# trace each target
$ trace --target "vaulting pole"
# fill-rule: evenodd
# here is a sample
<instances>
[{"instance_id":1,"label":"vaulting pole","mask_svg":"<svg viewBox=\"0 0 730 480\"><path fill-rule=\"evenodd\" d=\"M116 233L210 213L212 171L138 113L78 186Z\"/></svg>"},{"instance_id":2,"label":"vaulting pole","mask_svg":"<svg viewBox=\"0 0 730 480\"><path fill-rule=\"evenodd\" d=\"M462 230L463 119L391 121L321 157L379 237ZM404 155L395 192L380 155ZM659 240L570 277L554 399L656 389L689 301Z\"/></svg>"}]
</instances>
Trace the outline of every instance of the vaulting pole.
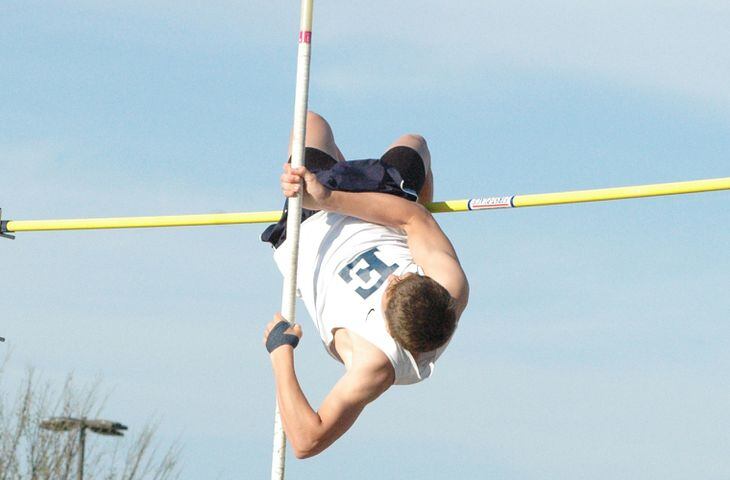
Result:
<instances>
[{"instance_id":1,"label":"vaulting pole","mask_svg":"<svg viewBox=\"0 0 730 480\"><path fill-rule=\"evenodd\" d=\"M292 165L295 169L304 165L305 144L311 50L313 0L302 0L301 6L296 85L292 142ZM281 310L282 316L292 325L295 321L296 289L301 211L301 193L289 199L288 206L287 231L287 240L291 245L291 251L289 267L284 277ZM271 478L275 480L283 480L285 471L286 439L277 402L275 420Z\"/></svg>"},{"instance_id":2,"label":"vaulting pole","mask_svg":"<svg viewBox=\"0 0 730 480\"><path fill-rule=\"evenodd\" d=\"M436 202L429 204L428 209L434 213L457 212L502 208L515 208L616 200L730 190L730 177L644 185L524 195L498 196ZM18 232L70 230L134 228L202 226L277 222L281 217L281 211L263 211L238 213L129 217L22 221L0 220L0 235Z\"/></svg>"}]
</instances>

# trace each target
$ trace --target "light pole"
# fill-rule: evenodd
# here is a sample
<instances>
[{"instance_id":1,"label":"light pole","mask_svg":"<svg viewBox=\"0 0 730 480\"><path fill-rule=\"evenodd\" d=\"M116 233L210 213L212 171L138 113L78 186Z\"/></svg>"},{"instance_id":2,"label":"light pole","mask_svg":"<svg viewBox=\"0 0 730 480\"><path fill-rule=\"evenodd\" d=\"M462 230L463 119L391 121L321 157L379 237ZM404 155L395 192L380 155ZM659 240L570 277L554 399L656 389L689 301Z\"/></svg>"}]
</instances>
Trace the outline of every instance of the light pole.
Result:
<instances>
[{"instance_id":1,"label":"light pole","mask_svg":"<svg viewBox=\"0 0 730 480\"><path fill-rule=\"evenodd\" d=\"M86 429L88 429L97 434L113 436L123 436L123 430L127 430L127 426L117 422L96 419L90 420L84 417L79 419L70 417L54 417L40 422L40 427L51 431L62 432L70 431L75 429L79 429L79 450L77 476L77 480L83 480Z\"/></svg>"}]
</instances>

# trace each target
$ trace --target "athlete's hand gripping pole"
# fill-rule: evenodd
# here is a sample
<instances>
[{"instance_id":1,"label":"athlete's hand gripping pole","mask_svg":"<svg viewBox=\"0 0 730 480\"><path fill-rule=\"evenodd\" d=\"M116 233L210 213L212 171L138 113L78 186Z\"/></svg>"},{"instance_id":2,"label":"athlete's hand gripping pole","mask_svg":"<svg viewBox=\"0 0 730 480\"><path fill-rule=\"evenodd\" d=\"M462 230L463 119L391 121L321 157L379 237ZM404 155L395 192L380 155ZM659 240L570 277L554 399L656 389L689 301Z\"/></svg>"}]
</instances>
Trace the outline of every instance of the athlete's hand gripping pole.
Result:
<instances>
[{"instance_id":1,"label":"athlete's hand gripping pole","mask_svg":"<svg viewBox=\"0 0 730 480\"><path fill-rule=\"evenodd\" d=\"M297 68L293 133L292 140L292 166L296 168L304 165L305 143L311 48L313 0L301 0L301 10ZM284 318L292 325L295 320L296 287L301 207L301 194L288 199L287 241L291 243L291 252L289 268L284 277L284 281L281 310ZM277 403L275 419L275 428L271 480L284 480L286 440Z\"/></svg>"}]
</instances>

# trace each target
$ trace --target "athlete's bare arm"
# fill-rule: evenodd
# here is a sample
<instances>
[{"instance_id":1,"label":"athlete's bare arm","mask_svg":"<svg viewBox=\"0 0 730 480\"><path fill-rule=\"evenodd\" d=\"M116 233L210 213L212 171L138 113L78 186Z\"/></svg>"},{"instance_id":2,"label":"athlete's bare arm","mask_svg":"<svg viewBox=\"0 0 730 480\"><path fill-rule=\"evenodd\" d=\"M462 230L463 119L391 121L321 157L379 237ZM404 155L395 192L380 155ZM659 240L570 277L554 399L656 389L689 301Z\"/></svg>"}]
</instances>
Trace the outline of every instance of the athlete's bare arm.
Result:
<instances>
[{"instance_id":1,"label":"athlete's bare arm","mask_svg":"<svg viewBox=\"0 0 730 480\"><path fill-rule=\"evenodd\" d=\"M330 211L356 217L366 221L405 230L407 236L409 248L415 262L422 267L425 273L446 288L457 304L457 316L461 314L467 304L469 288L468 283L453 246L431 214L424 206L393 195L381 193L356 193L333 191L321 185L313 174L304 168L293 169L287 164L281 178L284 194L289 197L294 196L300 189L300 179L304 180L305 187L303 203L307 208Z\"/></svg>"},{"instance_id":2,"label":"athlete's bare arm","mask_svg":"<svg viewBox=\"0 0 730 480\"><path fill-rule=\"evenodd\" d=\"M275 377L277 397L284 429L297 458L307 458L322 452L349 429L367 404L373 401L393 384L393 371L389 364L372 360L366 356L354 358L351 366L326 397L318 411L313 410L306 398L298 382L294 367L294 349L289 345L282 345L271 352L270 356ZM269 332L282 318L278 313L267 327L264 337L265 343ZM286 331L301 337L301 330L296 326Z\"/></svg>"}]
</instances>

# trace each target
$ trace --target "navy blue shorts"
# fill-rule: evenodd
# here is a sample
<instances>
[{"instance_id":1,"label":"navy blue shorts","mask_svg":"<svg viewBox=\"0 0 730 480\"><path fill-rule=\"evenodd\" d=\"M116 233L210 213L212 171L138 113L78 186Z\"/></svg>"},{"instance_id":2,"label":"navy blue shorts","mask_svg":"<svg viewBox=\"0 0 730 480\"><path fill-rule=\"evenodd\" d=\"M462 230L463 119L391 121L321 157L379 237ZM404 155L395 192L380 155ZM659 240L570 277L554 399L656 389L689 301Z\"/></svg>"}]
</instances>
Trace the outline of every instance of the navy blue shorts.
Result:
<instances>
[{"instance_id":1,"label":"navy blue shorts","mask_svg":"<svg viewBox=\"0 0 730 480\"><path fill-rule=\"evenodd\" d=\"M413 201L418 200L418 195L425 183L426 175L423 160L417 151L409 147L398 146L389 150L379 159L369 159L338 162L328 154L315 148L307 147L305 153L305 165L323 185L332 190L351 192L377 192L390 194ZM288 200L284 206L282 217L278 223L270 225L261 235L261 240L270 243L276 248L285 240L288 205ZM302 222L317 212L316 210L302 209Z\"/></svg>"}]
</instances>

